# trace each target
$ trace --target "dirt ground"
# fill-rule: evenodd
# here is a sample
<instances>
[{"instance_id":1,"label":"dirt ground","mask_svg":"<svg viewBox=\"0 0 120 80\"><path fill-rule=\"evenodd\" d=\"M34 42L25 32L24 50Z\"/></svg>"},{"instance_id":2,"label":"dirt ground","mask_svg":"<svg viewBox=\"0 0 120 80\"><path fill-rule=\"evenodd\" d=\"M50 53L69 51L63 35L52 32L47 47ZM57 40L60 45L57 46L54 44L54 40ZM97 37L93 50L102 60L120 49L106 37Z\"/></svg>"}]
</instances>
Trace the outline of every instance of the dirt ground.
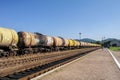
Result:
<instances>
[{"instance_id":1,"label":"dirt ground","mask_svg":"<svg viewBox=\"0 0 120 80\"><path fill-rule=\"evenodd\" d=\"M71 64L69 64L69 65L55 71L54 72L47 75L37 80L120 80L120 71L113 60L111 56L106 49L99 49L99 50L92 52L82 57L77 61Z\"/></svg>"}]
</instances>

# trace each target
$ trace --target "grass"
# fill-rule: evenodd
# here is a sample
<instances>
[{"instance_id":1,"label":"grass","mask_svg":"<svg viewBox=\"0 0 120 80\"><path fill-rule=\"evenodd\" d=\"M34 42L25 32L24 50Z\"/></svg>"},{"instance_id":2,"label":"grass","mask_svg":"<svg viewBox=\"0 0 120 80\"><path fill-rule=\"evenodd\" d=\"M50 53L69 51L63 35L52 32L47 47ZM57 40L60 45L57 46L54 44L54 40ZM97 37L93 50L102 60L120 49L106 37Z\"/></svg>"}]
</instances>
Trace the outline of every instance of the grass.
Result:
<instances>
[{"instance_id":1,"label":"grass","mask_svg":"<svg viewBox=\"0 0 120 80\"><path fill-rule=\"evenodd\" d=\"M108 49L115 51L120 51L120 47L111 47Z\"/></svg>"}]
</instances>

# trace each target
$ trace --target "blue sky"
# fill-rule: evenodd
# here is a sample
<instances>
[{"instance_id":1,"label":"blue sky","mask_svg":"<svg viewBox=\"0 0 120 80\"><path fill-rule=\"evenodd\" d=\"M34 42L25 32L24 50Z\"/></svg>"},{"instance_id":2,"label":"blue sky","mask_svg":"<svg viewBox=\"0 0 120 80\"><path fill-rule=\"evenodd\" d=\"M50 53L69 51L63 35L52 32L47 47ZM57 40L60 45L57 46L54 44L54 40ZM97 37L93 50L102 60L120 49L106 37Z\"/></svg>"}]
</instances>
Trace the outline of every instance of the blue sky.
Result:
<instances>
[{"instance_id":1,"label":"blue sky","mask_svg":"<svg viewBox=\"0 0 120 80\"><path fill-rule=\"evenodd\" d=\"M82 34L82 38L90 38L98 40L100 40L105 36L106 38L110 38L111 37L120 39L120 0L0 0L0 26L14 29L17 31L37 32L52 36L61 36L65 38L70 38L74 39L79 38L79 37L78 33L81 32Z\"/></svg>"}]
</instances>

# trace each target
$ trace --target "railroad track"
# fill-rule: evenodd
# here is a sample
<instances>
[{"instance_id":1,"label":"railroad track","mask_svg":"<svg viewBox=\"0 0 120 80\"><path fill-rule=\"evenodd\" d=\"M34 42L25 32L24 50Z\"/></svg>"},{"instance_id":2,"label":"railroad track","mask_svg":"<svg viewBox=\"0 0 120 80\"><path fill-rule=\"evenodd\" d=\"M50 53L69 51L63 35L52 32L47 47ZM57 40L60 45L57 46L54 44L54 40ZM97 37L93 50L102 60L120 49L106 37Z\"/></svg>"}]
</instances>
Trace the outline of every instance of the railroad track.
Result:
<instances>
[{"instance_id":1,"label":"railroad track","mask_svg":"<svg viewBox=\"0 0 120 80\"><path fill-rule=\"evenodd\" d=\"M36 76L46 72L54 68L64 64L73 60L83 55L85 55L85 53L87 53L91 51L98 49L96 48L85 48L81 49L67 51L57 52L49 53L37 54L20 56L19 58L19 56L12 58L14 57L0 59L0 79L3 80L18 80L16 79L24 80L28 80Z\"/></svg>"}]
</instances>

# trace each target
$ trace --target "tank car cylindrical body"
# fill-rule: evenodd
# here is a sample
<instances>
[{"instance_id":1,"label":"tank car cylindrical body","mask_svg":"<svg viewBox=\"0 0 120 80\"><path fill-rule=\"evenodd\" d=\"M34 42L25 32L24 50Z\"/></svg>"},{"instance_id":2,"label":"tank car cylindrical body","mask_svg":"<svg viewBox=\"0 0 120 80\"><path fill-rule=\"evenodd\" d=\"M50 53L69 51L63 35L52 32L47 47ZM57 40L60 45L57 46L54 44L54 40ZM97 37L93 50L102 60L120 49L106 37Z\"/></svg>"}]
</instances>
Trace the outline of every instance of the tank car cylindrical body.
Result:
<instances>
[{"instance_id":1,"label":"tank car cylindrical body","mask_svg":"<svg viewBox=\"0 0 120 80\"><path fill-rule=\"evenodd\" d=\"M45 35L38 33L33 33L38 36L38 40L39 40L38 46L45 46L47 44L47 40Z\"/></svg>"},{"instance_id":2,"label":"tank car cylindrical body","mask_svg":"<svg viewBox=\"0 0 120 80\"><path fill-rule=\"evenodd\" d=\"M82 47L86 45L85 44L84 42L80 42Z\"/></svg>"},{"instance_id":3,"label":"tank car cylindrical body","mask_svg":"<svg viewBox=\"0 0 120 80\"><path fill-rule=\"evenodd\" d=\"M54 41L54 45L53 46L59 47L63 46L63 40L61 38L57 37L53 37Z\"/></svg>"},{"instance_id":4,"label":"tank car cylindrical body","mask_svg":"<svg viewBox=\"0 0 120 80\"><path fill-rule=\"evenodd\" d=\"M38 33L35 33L35 36L36 34L39 38L39 42L38 46L50 46L48 47L53 46L53 42L54 42L53 38L49 36Z\"/></svg>"},{"instance_id":5,"label":"tank car cylindrical body","mask_svg":"<svg viewBox=\"0 0 120 80\"><path fill-rule=\"evenodd\" d=\"M64 39L64 44L65 42L64 46L66 47L70 44L69 43L68 39Z\"/></svg>"},{"instance_id":6,"label":"tank car cylindrical body","mask_svg":"<svg viewBox=\"0 0 120 80\"><path fill-rule=\"evenodd\" d=\"M60 37L59 37L62 41L62 46L61 44L62 47L65 46L65 42L64 38Z\"/></svg>"},{"instance_id":7,"label":"tank car cylindrical body","mask_svg":"<svg viewBox=\"0 0 120 80\"><path fill-rule=\"evenodd\" d=\"M18 42L18 36L16 31L12 29L2 28L0 28L0 47L7 47L12 46L16 46Z\"/></svg>"},{"instance_id":8,"label":"tank car cylindrical body","mask_svg":"<svg viewBox=\"0 0 120 80\"><path fill-rule=\"evenodd\" d=\"M74 46L77 47L78 45L78 43L75 39L74 41Z\"/></svg>"},{"instance_id":9,"label":"tank car cylindrical body","mask_svg":"<svg viewBox=\"0 0 120 80\"><path fill-rule=\"evenodd\" d=\"M18 32L19 40L18 46L21 47L29 47L36 46L36 44L40 41L35 40L35 35L33 33L27 32Z\"/></svg>"},{"instance_id":10,"label":"tank car cylindrical body","mask_svg":"<svg viewBox=\"0 0 120 80\"><path fill-rule=\"evenodd\" d=\"M70 47L74 46L74 41L71 39L67 40L69 41L69 45Z\"/></svg>"},{"instance_id":11,"label":"tank car cylindrical body","mask_svg":"<svg viewBox=\"0 0 120 80\"><path fill-rule=\"evenodd\" d=\"M78 41L76 41L76 46L79 47L80 46L80 42Z\"/></svg>"},{"instance_id":12,"label":"tank car cylindrical body","mask_svg":"<svg viewBox=\"0 0 120 80\"><path fill-rule=\"evenodd\" d=\"M52 37L48 36L46 36L47 41L46 39L47 43L46 41L46 46L53 46L54 41Z\"/></svg>"}]
</instances>

